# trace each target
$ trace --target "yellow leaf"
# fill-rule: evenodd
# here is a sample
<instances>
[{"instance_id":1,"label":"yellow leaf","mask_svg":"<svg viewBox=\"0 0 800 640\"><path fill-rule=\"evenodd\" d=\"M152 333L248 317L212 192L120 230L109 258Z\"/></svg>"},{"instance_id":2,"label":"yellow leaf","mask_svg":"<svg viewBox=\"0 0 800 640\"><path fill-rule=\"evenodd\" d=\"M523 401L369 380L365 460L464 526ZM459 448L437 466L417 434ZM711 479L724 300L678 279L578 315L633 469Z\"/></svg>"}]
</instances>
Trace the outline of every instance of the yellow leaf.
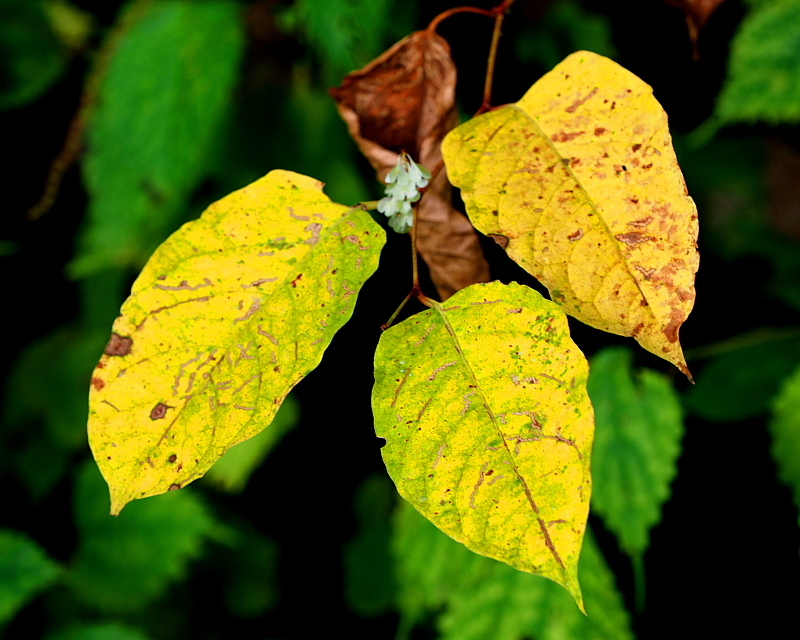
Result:
<instances>
[{"instance_id":1,"label":"yellow leaf","mask_svg":"<svg viewBox=\"0 0 800 640\"><path fill-rule=\"evenodd\" d=\"M552 297L569 314L598 329L635 338L646 349L670 361L689 376L678 337L679 329L691 310L695 298L694 277L699 263L695 245L698 231L696 208L687 191L671 142L666 115L647 84L612 61L587 51L574 53L538 81L519 102L481 115L453 130L443 142L444 159L452 182L461 189L471 221L482 233L493 236L517 262L549 288Z\"/></svg>"},{"instance_id":2,"label":"yellow leaf","mask_svg":"<svg viewBox=\"0 0 800 640\"><path fill-rule=\"evenodd\" d=\"M90 395L89 436L94 455L110 487L114 515L131 500L179 488L203 475L226 450L267 428L290 389L318 364L333 335L350 318L358 290L375 269L386 235L366 212L333 203L322 193L322 184L311 178L286 171L275 171L210 206L200 219L186 224L158 249L142 271L113 328L112 337L94 373Z\"/></svg>"},{"instance_id":3,"label":"yellow leaf","mask_svg":"<svg viewBox=\"0 0 800 640\"><path fill-rule=\"evenodd\" d=\"M586 390L589 365L569 336L566 317L560 307L526 286L495 283L468 286L444 302L383 332L376 355L373 403L377 435L388 440L381 453L400 494L445 533L477 553L500 560L520 570L544 576L562 584L581 605L577 566L592 488L589 467L594 424L593 410Z\"/></svg>"}]
</instances>

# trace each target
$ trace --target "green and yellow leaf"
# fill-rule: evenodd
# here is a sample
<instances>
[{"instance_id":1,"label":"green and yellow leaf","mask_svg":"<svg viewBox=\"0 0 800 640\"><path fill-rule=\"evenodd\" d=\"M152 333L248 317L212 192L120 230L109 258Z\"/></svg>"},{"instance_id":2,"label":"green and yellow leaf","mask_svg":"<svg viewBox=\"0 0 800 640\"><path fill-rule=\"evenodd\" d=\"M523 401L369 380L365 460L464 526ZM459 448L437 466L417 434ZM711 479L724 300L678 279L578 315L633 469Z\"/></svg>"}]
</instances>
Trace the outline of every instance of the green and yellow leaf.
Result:
<instances>
[{"instance_id":1,"label":"green and yellow leaf","mask_svg":"<svg viewBox=\"0 0 800 640\"><path fill-rule=\"evenodd\" d=\"M94 455L110 487L113 514L131 500L174 490L202 476L228 448L253 436L269 425L287 393L318 364L333 335L349 319L360 287L375 270L386 235L365 211L333 203L322 193L322 184L311 178L286 171L276 171L211 205L199 220L186 224L158 249L140 275L113 328L112 337L94 374L90 396L89 436Z\"/></svg>"},{"instance_id":2,"label":"green and yellow leaf","mask_svg":"<svg viewBox=\"0 0 800 640\"><path fill-rule=\"evenodd\" d=\"M573 54L537 82L519 102L476 117L451 132L443 143L444 161L453 184L461 188L469 216L478 230L495 238L517 262L549 288L552 297L569 314L598 329L635 338L646 349L670 361L689 375L677 335L694 302L694 275L697 269L697 216L675 156L665 114L646 83L609 59L587 51Z\"/></svg>"},{"instance_id":3,"label":"green and yellow leaf","mask_svg":"<svg viewBox=\"0 0 800 640\"><path fill-rule=\"evenodd\" d=\"M500 560L520 570L542 575L563 585L581 603L577 566L592 488L589 467L594 421L592 408L586 390L588 368L585 358L570 338L563 310L526 286L496 283L470 285L442 304L409 319L383 333L376 355L373 401L377 435L388 440L381 453L400 494L444 532L477 553Z\"/></svg>"}]
</instances>

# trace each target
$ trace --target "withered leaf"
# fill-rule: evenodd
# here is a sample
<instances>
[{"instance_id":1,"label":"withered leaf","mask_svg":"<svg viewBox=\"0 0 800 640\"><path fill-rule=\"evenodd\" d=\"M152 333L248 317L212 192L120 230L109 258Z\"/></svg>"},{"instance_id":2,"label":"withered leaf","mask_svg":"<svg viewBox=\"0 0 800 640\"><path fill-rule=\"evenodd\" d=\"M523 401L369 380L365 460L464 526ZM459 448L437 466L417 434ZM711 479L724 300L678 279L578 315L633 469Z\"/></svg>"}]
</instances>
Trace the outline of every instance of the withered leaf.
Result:
<instances>
[{"instance_id":1,"label":"withered leaf","mask_svg":"<svg viewBox=\"0 0 800 640\"><path fill-rule=\"evenodd\" d=\"M417 215L417 249L430 268L431 277L443 301L469 284L489 281L489 268L475 231L467 219L451 205L451 187L442 164L441 141L448 132L458 124L455 96L456 72L447 42L434 32L418 31L397 43L366 67L347 76L340 87L331 89L331 93L352 137L374 168L380 182L396 164L400 152L404 151L435 174L420 203Z\"/></svg>"}]
</instances>

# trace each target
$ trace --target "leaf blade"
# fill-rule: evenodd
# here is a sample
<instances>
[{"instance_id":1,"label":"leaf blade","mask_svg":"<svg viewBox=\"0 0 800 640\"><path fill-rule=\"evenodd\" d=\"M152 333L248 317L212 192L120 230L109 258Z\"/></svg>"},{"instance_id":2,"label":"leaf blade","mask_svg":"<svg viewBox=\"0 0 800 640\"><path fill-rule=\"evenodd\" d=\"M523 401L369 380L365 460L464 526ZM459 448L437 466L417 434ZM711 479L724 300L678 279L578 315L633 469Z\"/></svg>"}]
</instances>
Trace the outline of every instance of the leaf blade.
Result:
<instances>
[{"instance_id":1,"label":"leaf blade","mask_svg":"<svg viewBox=\"0 0 800 640\"><path fill-rule=\"evenodd\" d=\"M688 375L678 337L678 330L692 308L695 294L697 215L677 164L664 113L648 85L612 61L587 51L573 54L537 82L519 102L477 117L451 132L443 143L445 162L453 184L461 188L472 223L486 235L495 236L513 259L548 287L554 300L563 305L566 312L595 328L635 338L646 349L674 363Z\"/></svg>"},{"instance_id":2,"label":"leaf blade","mask_svg":"<svg viewBox=\"0 0 800 640\"><path fill-rule=\"evenodd\" d=\"M562 584L581 603L577 574L577 559L587 514L591 480L588 469L593 425L592 408L584 388L588 368L582 355L569 337L566 319L560 309L526 286L491 283L467 287L434 310L421 313L383 333L376 355L376 384L372 393L377 435L388 440L381 453L400 494L442 530L475 552L506 562L517 569L537 573Z\"/></svg>"},{"instance_id":3,"label":"leaf blade","mask_svg":"<svg viewBox=\"0 0 800 640\"><path fill-rule=\"evenodd\" d=\"M199 220L186 224L157 250L136 281L93 378L90 394L90 445L112 491L112 510L115 514L130 500L178 488L200 477L228 448L258 433L269 424L290 389L318 364L333 335L350 318L358 290L374 271L386 235L365 211L330 202L315 179L285 171L276 171L213 204Z\"/></svg>"},{"instance_id":4,"label":"leaf blade","mask_svg":"<svg viewBox=\"0 0 800 640\"><path fill-rule=\"evenodd\" d=\"M641 557L649 545L649 530L661 520L661 507L668 498L670 484L676 475L680 444L684 431L680 400L668 378L652 370L644 369L635 377L632 368L632 352L625 348L608 348L597 354L591 361L588 388L595 409L596 427L593 466L594 489L592 506L618 538L621 549L633 557Z\"/></svg>"}]
</instances>

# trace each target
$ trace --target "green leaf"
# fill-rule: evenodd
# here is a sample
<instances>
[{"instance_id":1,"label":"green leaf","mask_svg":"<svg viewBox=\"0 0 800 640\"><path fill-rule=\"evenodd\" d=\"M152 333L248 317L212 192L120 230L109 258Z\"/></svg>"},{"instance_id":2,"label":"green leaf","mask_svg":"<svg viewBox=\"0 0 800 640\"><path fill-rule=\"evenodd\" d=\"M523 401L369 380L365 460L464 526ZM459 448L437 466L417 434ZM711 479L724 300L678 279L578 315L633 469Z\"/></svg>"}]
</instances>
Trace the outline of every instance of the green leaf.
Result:
<instances>
[{"instance_id":1,"label":"green leaf","mask_svg":"<svg viewBox=\"0 0 800 640\"><path fill-rule=\"evenodd\" d=\"M395 599L395 586L390 546L391 532L391 513L395 505L396 495L390 481L383 475L373 475L366 479L356 492L355 501L356 514L359 522L359 529L356 535L345 547L345 596L351 609L362 616L369 617L380 615L391 609Z\"/></svg>"},{"instance_id":2,"label":"green leaf","mask_svg":"<svg viewBox=\"0 0 800 640\"><path fill-rule=\"evenodd\" d=\"M685 403L688 410L711 422L730 422L755 417L766 413L783 380L793 372L800 363L800 337L785 337L737 349L714 358L701 369L694 386L685 393Z\"/></svg>"},{"instance_id":3,"label":"green leaf","mask_svg":"<svg viewBox=\"0 0 800 640\"><path fill-rule=\"evenodd\" d=\"M7 434L14 433L16 439L15 454L8 459L8 463L25 483L33 498L38 500L48 493L64 474L69 457L78 449L85 447L87 408L85 396L93 367L107 339L107 335L80 328L64 327L28 346L20 355L11 372L6 392L7 400L3 408L3 421Z\"/></svg>"},{"instance_id":4,"label":"green leaf","mask_svg":"<svg viewBox=\"0 0 800 640\"><path fill-rule=\"evenodd\" d=\"M535 62L545 69L552 69L566 56L575 51L586 50L611 58L616 57L617 53L613 43L611 21L604 15L586 10L577 0L557 0L549 5L545 13L538 22L526 21L522 24L515 43L516 54L520 61L527 64Z\"/></svg>"},{"instance_id":5,"label":"green leaf","mask_svg":"<svg viewBox=\"0 0 800 640\"><path fill-rule=\"evenodd\" d=\"M302 26L306 36L328 69L327 81L338 84L344 74L362 66L380 52L383 42L387 24L391 22L390 10L393 0L298 0L295 10L297 18Z\"/></svg>"},{"instance_id":6,"label":"green leaf","mask_svg":"<svg viewBox=\"0 0 800 640\"><path fill-rule=\"evenodd\" d=\"M241 492L246 486L252 474L284 436L297 425L300 415L300 405L296 398L290 394L283 403L268 428L251 438L232 447L209 469L205 476L208 481L231 493Z\"/></svg>"},{"instance_id":7,"label":"green leaf","mask_svg":"<svg viewBox=\"0 0 800 640\"><path fill-rule=\"evenodd\" d=\"M148 640L148 637L137 630L128 627L113 623L102 623L100 624L76 627L55 632L47 636L45 640Z\"/></svg>"},{"instance_id":8,"label":"green leaf","mask_svg":"<svg viewBox=\"0 0 800 640\"><path fill-rule=\"evenodd\" d=\"M236 616L242 618L258 618L274 607L280 596L277 583L279 551L277 544L273 540L254 532L248 532L241 535L234 547L232 556L226 561L226 574L224 582L224 597L227 608Z\"/></svg>"},{"instance_id":9,"label":"green leaf","mask_svg":"<svg viewBox=\"0 0 800 640\"><path fill-rule=\"evenodd\" d=\"M86 464L78 477L75 496L75 520L79 534L79 546L67 578L78 597L89 605L105 611L123 613L137 610L161 595L169 584L184 577L190 560L200 555L204 539L213 533L215 522L200 498L190 491L174 492L132 505L118 518L109 517L107 507L108 491L94 464Z\"/></svg>"},{"instance_id":10,"label":"green leaf","mask_svg":"<svg viewBox=\"0 0 800 640\"><path fill-rule=\"evenodd\" d=\"M581 613L567 594L552 582L469 552L439 531L407 505L402 505L395 520L395 552L398 570L399 604L406 628L418 621L427 612L441 612L438 621L442 640L520 640L531 638L538 640L632 640L629 616L615 587L613 575L606 565L591 535L586 534L580 558L579 574L588 616Z\"/></svg>"},{"instance_id":11,"label":"green leaf","mask_svg":"<svg viewBox=\"0 0 800 640\"><path fill-rule=\"evenodd\" d=\"M67 54L58 41L47 15L45 5L41 0L0 0L0 110L22 106L37 99L58 80L67 67Z\"/></svg>"},{"instance_id":12,"label":"green leaf","mask_svg":"<svg viewBox=\"0 0 800 640\"><path fill-rule=\"evenodd\" d=\"M775 124L800 122L800 0L775 0L756 4L742 22L732 44L727 80L720 95L716 113L723 122L754 122L759 121Z\"/></svg>"},{"instance_id":13,"label":"green leaf","mask_svg":"<svg viewBox=\"0 0 800 640\"><path fill-rule=\"evenodd\" d=\"M60 566L48 557L41 547L24 534L7 529L0 529L0 626L9 621L19 609L38 593L52 584L60 572Z\"/></svg>"},{"instance_id":14,"label":"green leaf","mask_svg":"<svg viewBox=\"0 0 800 640\"><path fill-rule=\"evenodd\" d=\"M588 372L586 360L570 338L566 318L561 308L527 287L496 282L469 286L446 301L384 332L376 352L373 403L377 435L388 440L381 453L400 494L443 531L477 553L498 559L516 568L545 576L563 585L581 603L577 564L590 496L589 461L593 428L593 413L585 387Z\"/></svg>"},{"instance_id":15,"label":"green leaf","mask_svg":"<svg viewBox=\"0 0 800 640\"><path fill-rule=\"evenodd\" d=\"M800 509L800 368L785 380L773 404L772 418L769 425L773 440L772 449L772 455L777 467L778 476L783 483L790 487L793 493L795 503Z\"/></svg>"},{"instance_id":16,"label":"green leaf","mask_svg":"<svg viewBox=\"0 0 800 640\"><path fill-rule=\"evenodd\" d=\"M153 3L147 13L124 32L115 48L106 73L102 76L97 103L87 125L87 151L84 164L86 185L90 195L89 219L77 258L69 266L76 278L109 267L141 266L155 246L173 229L185 209L188 196L207 172L209 154L219 134L230 103L244 45L241 5L230 0L166 0Z\"/></svg>"},{"instance_id":17,"label":"green leaf","mask_svg":"<svg viewBox=\"0 0 800 640\"><path fill-rule=\"evenodd\" d=\"M669 496L669 486L677 472L676 462L680 452L680 442L684 432L680 400L668 377L648 369L641 369L636 376L632 369L632 352L623 346L603 350L591 360L588 390L595 409L596 427L592 466L594 487L591 509L603 518L607 527L617 535L622 549L632 556L641 558L649 543L649 530L661 520L661 507Z\"/></svg>"},{"instance_id":18,"label":"green leaf","mask_svg":"<svg viewBox=\"0 0 800 640\"><path fill-rule=\"evenodd\" d=\"M366 211L332 203L322 192L322 184L311 178L278 170L213 204L200 219L185 225L158 249L140 275L114 326L111 340L91 380L89 438L96 459L111 488L113 514L131 500L174 490L202 476L227 449L254 436L268 426L289 391L318 364L331 339L350 317L360 288L375 269L386 235Z\"/></svg>"}]
</instances>

